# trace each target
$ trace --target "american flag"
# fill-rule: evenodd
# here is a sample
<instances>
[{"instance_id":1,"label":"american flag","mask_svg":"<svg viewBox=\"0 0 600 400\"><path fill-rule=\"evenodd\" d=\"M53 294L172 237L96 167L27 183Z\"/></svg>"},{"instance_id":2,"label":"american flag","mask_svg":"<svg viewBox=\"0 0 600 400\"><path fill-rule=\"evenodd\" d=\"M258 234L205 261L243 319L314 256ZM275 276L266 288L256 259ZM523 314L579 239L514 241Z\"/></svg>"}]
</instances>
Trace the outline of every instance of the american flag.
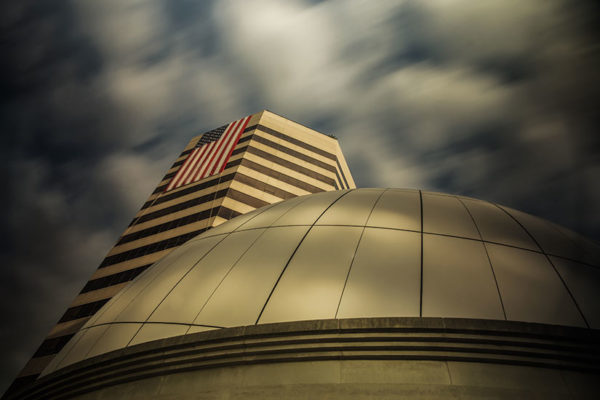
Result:
<instances>
[{"instance_id":1,"label":"american flag","mask_svg":"<svg viewBox=\"0 0 600 400\"><path fill-rule=\"evenodd\" d=\"M190 152L184 163L170 182L165 191L168 191L197 181L212 175L220 173L224 170L226 164L230 157L233 150L245 128L251 116L248 116L224 126L215 129L202 135L192 152Z\"/></svg>"}]
</instances>

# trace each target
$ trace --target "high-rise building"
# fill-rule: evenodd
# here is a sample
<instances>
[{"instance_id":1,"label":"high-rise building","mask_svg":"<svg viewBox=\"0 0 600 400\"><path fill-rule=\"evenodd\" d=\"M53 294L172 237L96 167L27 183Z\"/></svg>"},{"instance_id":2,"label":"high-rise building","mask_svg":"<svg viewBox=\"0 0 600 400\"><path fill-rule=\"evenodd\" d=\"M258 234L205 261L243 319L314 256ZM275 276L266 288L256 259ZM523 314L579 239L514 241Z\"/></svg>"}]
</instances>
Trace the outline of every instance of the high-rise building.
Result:
<instances>
[{"instance_id":1,"label":"high-rise building","mask_svg":"<svg viewBox=\"0 0 600 400\"><path fill-rule=\"evenodd\" d=\"M132 280L151 265L193 237L234 217L264 206L297 196L340 189L356 188L338 142L334 137L323 134L265 110L192 138L132 220L117 242L23 369L11 387L9 392L32 382L81 327L106 303Z\"/></svg>"}]
</instances>

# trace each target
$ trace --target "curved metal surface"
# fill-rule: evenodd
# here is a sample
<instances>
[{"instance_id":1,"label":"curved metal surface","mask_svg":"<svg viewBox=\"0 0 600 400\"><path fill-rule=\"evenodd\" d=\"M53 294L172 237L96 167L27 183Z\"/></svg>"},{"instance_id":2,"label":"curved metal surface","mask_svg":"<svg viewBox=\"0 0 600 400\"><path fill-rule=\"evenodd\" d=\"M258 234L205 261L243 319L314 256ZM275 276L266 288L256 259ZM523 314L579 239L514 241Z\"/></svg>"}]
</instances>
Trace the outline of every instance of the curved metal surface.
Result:
<instances>
[{"instance_id":1,"label":"curved metal surface","mask_svg":"<svg viewBox=\"0 0 600 400\"><path fill-rule=\"evenodd\" d=\"M142 274L109 302L82 328L45 370L46 374L95 355L147 341L206 330L256 324L337 318L389 317L452 317L532 322L600 329L600 268L600 246L551 223L518 211L479 200L413 190L389 189L357 189L348 191L328 192L291 199L236 218L198 236L176 250Z\"/></svg>"}]
</instances>

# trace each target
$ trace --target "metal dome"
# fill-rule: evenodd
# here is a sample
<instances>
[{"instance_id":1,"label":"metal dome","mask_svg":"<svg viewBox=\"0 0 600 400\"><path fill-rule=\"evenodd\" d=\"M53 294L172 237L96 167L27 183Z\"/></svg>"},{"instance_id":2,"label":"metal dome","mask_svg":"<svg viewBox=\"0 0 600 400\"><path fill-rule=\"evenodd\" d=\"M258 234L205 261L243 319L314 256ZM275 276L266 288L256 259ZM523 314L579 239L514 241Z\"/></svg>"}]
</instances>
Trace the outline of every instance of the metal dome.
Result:
<instances>
[{"instance_id":1,"label":"metal dome","mask_svg":"<svg viewBox=\"0 0 600 400\"><path fill-rule=\"evenodd\" d=\"M155 264L107 303L71 340L46 369L45 374L90 357L144 342L219 328L289 321L375 317L451 317L519 321L600 329L600 246L564 228L525 213L484 201L458 196L414 190L392 189L358 189L308 195L281 202L233 219L194 238Z\"/></svg>"}]
</instances>

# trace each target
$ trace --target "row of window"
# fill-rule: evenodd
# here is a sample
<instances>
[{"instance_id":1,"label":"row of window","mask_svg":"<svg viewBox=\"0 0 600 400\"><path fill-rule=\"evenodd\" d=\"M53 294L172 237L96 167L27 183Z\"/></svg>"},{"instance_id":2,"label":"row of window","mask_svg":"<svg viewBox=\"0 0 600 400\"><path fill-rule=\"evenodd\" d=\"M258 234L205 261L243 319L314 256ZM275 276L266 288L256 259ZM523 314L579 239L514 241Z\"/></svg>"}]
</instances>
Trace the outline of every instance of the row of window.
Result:
<instances>
[{"instance_id":1,"label":"row of window","mask_svg":"<svg viewBox=\"0 0 600 400\"><path fill-rule=\"evenodd\" d=\"M236 217L240 215L242 215L242 213L236 211L225 207L220 207L216 215L227 220L229 220Z\"/></svg>"},{"instance_id":2,"label":"row of window","mask_svg":"<svg viewBox=\"0 0 600 400\"><path fill-rule=\"evenodd\" d=\"M106 257L100 265L99 268L103 268L108 266L139 257L181 245L190 239L205 231L206 227L192 232L177 236L127 251Z\"/></svg>"},{"instance_id":3,"label":"row of window","mask_svg":"<svg viewBox=\"0 0 600 400\"><path fill-rule=\"evenodd\" d=\"M59 323L74 320L80 318L89 316L95 314L109 299L103 299L98 301L85 304L67 309L59 321Z\"/></svg>"},{"instance_id":4,"label":"row of window","mask_svg":"<svg viewBox=\"0 0 600 400\"><path fill-rule=\"evenodd\" d=\"M286 135L273 129L266 127L262 125L255 125L249 128L253 129L257 129L276 137L323 156L335 161L338 167L335 171L337 179L341 184L344 189L342 182L345 183L345 189L349 188L347 180L343 173L341 166L338 159L336 155L327 152L321 149L317 148L299 140ZM294 151L290 149L282 150L287 153L293 155L286 150ZM336 189L339 189L338 184L334 185ZM280 147L274 147L278 149Z\"/></svg>"},{"instance_id":5,"label":"row of window","mask_svg":"<svg viewBox=\"0 0 600 400\"><path fill-rule=\"evenodd\" d=\"M345 184L345 189L350 189L350 187L346 178L343 172L342 168L338 159L336 157L336 163L339 170L339 175L337 169L336 171L336 176L339 182L342 183L342 181L343 178L343 183ZM342 178L341 180L340 177L341 174L341 178Z\"/></svg>"},{"instance_id":6,"label":"row of window","mask_svg":"<svg viewBox=\"0 0 600 400\"><path fill-rule=\"evenodd\" d=\"M117 242L116 246L150 236L182 226L204 220L210 217L217 210L215 208L205 210L154 226L135 232L125 235ZM227 191L223 190L218 192L220 194L214 198L219 198L224 197Z\"/></svg>"},{"instance_id":7,"label":"row of window","mask_svg":"<svg viewBox=\"0 0 600 400\"><path fill-rule=\"evenodd\" d=\"M348 182L343 174L341 166L338 159L335 160L338 168L306 155L295 151L284 146L278 144L260 136L254 135L253 139L258 142L266 145L279 151L281 151L292 156L303 160L307 162L325 169L335 173L337 180L334 184L335 190L339 189L337 183L338 181L343 188L349 188Z\"/></svg>"},{"instance_id":8,"label":"row of window","mask_svg":"<svg viewBox=\"0 0 600 400\"><path fill-rule=\"evenodd\" d=\"M335 173L339 183L345 182L345 188L350 188L343 174L341 176L336 168L311 157L295 151L284 146L278 144L260 136L256 135L253 135L242 138L247 140L251 139L292 156L298 158ZM248 150L248 147L238 147L232 152L232 156ZM340 172L342 171L341 166L336 157L336 162ZM341 188L337 184L337 182L334 182L334 186L336 190Z\"/></svg>"},{"instance_id":9,"label":"row of window","mask_svg":"<svg viewBox=\"0 0 600 400\"><path fill-rule=\"evenodd\" d=\"M331 186L335 186L335 180L308 168L303 167L291 162L259 149L249 146L246 151L249 153L254 154L262 158L287 168L291 169L304 175L320 181L327 184Z\"/></svg>"},{"instance_id":10,"label":"row of window","mask_svg":"<svg viewBox=\"0 0 600 400\"><path fill-rule=\"evenodd\" d=\"M198 191L215 185L220 182L221 183L229 181L233 179L234 173L224 175L196 185L187 187L175 192L168 194L163 195L153 200L146 202L142 207L143 210L151 206L160 204Z\"/></svg>"},{"instance_id":11,"label":"row of window","mask_svg":"<svg viewBox=\"0 0 600 400\"><path fill-rule=\"evenodd\" d=\"M235 175L234 180L241 183L254 188L260 191L273 195L281 199L289 199L297 196L297 194L291 193L279 188L279 187L271 185L265 182L251 177L236 171Z\"/></svg>"},{"instance_id":12,"label":"row of window","mask_svg":"<svg viewBox=\"0 0 600 400\"><path fill-rule=\"evenodd\" d=\"M34 354L32 358L41 357L48 355L55 354L59 352L74 335L75 334L70 334L62 336L48 339L44 340L37 350Z\"/></svg>"},{"instance_id":13,"label":"row of window","mask_svg":"<svg viewBox=\"0 0 600 400\"><path fill-rule=\"evenodd\" d=\"M325 190L315 186L307 183L301 180L291 177L280 172L266 167L262 165L247 159L239 159L241 165L246 167L252 170L268 176L280 181L284 182L301 189L305 190L310 193L317 193Z\"/></svg>"},{"instance_id":14,"label":"row of window","mask_svg":"<svg viewBox=\"0 0 600 400\"><path fill-rule=\"evenodd\" d=\"M292 156L331 172L335 172L336 170L335 166L314 158L307 155L281 145L270 140L264 137L258 135L254 135L253 141L263 144L276 150L281 151Z\"/></svg>"},{"instance_id":15,"label":"row of window","mask_svg":"<svg viewBox=\"0 0 600 400\"><path fill-rule=\"evenodd\" d=\"M85 293L91 291L96 290L115 285L125 282L128 282L132 280L145 270L152 264L148 264L142 266L110 275L100 278L88 281L80 293Z\"/></svg>"},{"instance_id":16,"label":"row of window","mask_svg":"<svg viewBox=\"0 0 600 400\"><path fill-rule=\"evenodd\" d=\"M265 201L254 197L240 191L230 188L228 192L226 197L230 198L237 201L251 206L257 209L271 204L271 203Z\"/></svg>"},{"instance_id":17,"label":"row of window","mask_svg":"<svg viewBox=\"0 0 600 400\"><path fill-rule=\"evenodd\" d=\"M137 224L145 222L170 214L211 201L217 198L223 197L227 192L227 188L214 192L180 203L140 216L135 223Z\"/></svg>"},{"instance_id":18,"label":"row of window","mask_svg":"<svg viewBox=\"0 0 600 400\"><path fill-rule=\"evenodd\" d=\"M325 151L321 149L311 145L305 142L291 137L273 129L267 127L263 125L258 124L245 129L250 130L256 129L270 134L271 135L308 150L315 153L323 156L332 160L336 160L337 159L336 155Z\"/></svg>"}]
</instances>

